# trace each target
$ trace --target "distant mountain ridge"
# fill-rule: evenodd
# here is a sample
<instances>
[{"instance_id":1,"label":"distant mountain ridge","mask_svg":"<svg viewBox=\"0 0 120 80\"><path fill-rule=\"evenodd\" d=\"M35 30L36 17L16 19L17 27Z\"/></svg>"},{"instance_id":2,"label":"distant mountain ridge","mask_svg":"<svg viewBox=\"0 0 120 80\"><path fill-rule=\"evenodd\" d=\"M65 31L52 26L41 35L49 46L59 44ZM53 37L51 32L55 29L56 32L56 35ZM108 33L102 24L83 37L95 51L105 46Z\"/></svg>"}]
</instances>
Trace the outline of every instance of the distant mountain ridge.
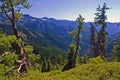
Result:
<instances>
[{"instance_id":1,"label":"distant mountain ridge","mask_svg":"<svg viewBox=\"0 0 120 80\"><path fill-rule=\"evenodd\" d=\"M45 21L56 24L56 25L67 26L71 26L75 28L77 26L77 22L76 21L64 20L57 20L53 18L44 17L40 19L44 21ZM107 32L111 34L110 35L116 34L116 33L120 32L120 28L116 25L118 24L114 22L115 23L111 22L107 22L107 27L108 25L107 30ZM89 22L85 22L85 27L87 26L91 26L89 24ZM113 27L115 28L112 28Z\"/></svg>"},{"instance_id":2,"label":"distant mountain ridge","mask_svg":"<svg viewBox=\"0 0 120 80\"><path fill-rule=\"evenodd\" d=\"M27 14L26 15L25 13L24 18L23 18L18 21L18 26L19 30L25 34L26 34L27 38L30 43L33 43L37 45L40 45L45 47L49 47L58 48L63 50L67 50L69 47L70 42L72 41L72 36L68 33L71 31L76 28L77 24L77 22L76 21L62 20L57 20L53 18L49 18L45 17L43 18L39 18L33 17ZM85 26L86 30L87 31L82 33L83 35L81 43L81 47L82 53L86 53L89 52L89 46L90 48L89 43L90 43L89 40L89 26L90 28L89 22L86 22L84 26ZM120 33L120 29L118 26L117 28L117 23L113 23L107 22L108 26L107 30L109 34L109 36L114 37L115 37L116 34ZM0 15L0 28L4 29L2 30L8 33L8 28L9 30L10 33L10 25L9 27L4 24L5 22L6 17L2 15ZM4 27L5 26L7 27Z\"/></svg>"}]
</instances>

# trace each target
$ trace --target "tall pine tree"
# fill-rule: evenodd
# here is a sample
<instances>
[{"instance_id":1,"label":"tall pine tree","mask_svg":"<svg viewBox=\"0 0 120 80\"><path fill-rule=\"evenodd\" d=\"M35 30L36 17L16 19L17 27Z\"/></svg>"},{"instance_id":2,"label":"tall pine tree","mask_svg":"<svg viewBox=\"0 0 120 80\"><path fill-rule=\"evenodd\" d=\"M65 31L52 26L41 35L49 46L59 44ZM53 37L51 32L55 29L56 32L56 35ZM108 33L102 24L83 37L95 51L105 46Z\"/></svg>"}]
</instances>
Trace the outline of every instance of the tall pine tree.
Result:
<instances>
[{"instance_id":1,"label":"tall pine tree","mask_svg":"<svg viewBox=\"0 0 120 80\"><path fill-rule=\"evenodd\" d=\"M96 26L100 26L100 30L97 35L98 37L98 38L97 42L99 51L98 54L103 57L106 57L106 44L107 34L109 33L106 32L107 24L106 22L107 18L106 14L106 10L111 9L107 7L106 4L107 3L104 3L102 8L101 9L100 4L98 7L96 11L98 12L94 14L97 16L93 19L95 19L95 22Z\"/></svg>"},{"instance_id":2,"label":"tall pine tree","mask_svg":"<svg viewBox=\"0 0 120 80\"><path fill-rule=\"evenodd\" d=\"M79 54L80 46L80 34L84 27L84 19L80 14L79 16L76 20L78 23L77 29L76 29L70 33L73 35L74 39L70 46L70 48L68 52L68 61L66 65L64 66L63 71L68 70L74 68L75 68L76 64L77 55Z\"/></svg>"}]
</instances>

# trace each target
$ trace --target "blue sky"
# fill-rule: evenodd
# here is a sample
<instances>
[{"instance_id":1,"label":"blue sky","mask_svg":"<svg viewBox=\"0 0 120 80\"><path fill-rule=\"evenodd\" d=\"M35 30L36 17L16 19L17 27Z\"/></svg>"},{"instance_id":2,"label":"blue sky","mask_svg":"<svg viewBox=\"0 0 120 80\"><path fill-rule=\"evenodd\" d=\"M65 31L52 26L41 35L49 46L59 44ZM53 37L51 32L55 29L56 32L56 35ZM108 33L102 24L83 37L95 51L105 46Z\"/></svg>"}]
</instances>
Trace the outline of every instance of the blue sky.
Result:
<instances>
[{"instance_id":1,"label":"blue sky","mask_svg":"<svg viewBox=\"0 0 120 80\"><path fill-rule=\"evenodd\" d=\"M119 22L120 20L120 0L29 0L32 4L33 6L28 10L23 10L23 13L27 14L31 14L29 15L40 18L43 17L52 17L58 19L76 20L76 19L80 13L83 17L84 17L86 22L91 21L93 21L95 16L94 13L96 12L96 8L97 8L99 4L102 5L103 5L104 2L106 2L108 7L112 8L111 9L107 11L108 21L111 22Z\"/></svg>"}]
</instances>

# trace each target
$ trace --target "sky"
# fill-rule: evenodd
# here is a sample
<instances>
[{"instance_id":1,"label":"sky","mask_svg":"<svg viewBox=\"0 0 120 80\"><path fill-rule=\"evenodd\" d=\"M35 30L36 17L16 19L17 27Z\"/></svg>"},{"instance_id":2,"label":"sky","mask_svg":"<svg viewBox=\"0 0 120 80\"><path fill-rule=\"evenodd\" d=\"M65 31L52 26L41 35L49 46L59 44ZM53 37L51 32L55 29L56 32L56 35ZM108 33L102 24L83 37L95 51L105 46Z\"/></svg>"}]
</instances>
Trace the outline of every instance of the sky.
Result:
<instances>
[{"instance_id":1,"label":"sky","mask_svg":"<svg viewBox=\"0 0 120 80\"><path fill-rule=\"evenodd\" d=\"M107 21L112 22L119 22L120 20L120 0L28 0L31 2L32 6L30 9L26 10L24 8L23 12L24 14L28 14L34 17L42 18L43 17L53 18L60 19L72 20L76 20L76 19L79 15L80 14L84 17L86 22L93 21L94 21L95 14L94 16L95 12L96 14L96 9L100 4L102 7L103 3L106 3L108 7L112 8L106 11L108 12L106 13L108 18Z\"/></svg>"}]
</instances>

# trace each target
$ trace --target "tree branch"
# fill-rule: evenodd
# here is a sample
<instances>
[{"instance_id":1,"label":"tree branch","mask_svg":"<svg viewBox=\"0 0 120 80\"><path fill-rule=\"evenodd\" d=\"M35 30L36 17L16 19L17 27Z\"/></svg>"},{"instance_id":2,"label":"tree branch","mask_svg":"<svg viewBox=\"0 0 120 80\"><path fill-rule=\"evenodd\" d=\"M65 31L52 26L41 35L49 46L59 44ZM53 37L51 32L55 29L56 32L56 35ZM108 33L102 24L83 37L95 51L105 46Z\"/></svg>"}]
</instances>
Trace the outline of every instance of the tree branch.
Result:
<instances>
[{"instance_id":1,"label":"tree branch","mask_svg":"<svg viewBox=\"0 0 120 80\"><path fill-rule=\"evenodd\" d=\"M12 22L12 20L9 15L8 15L6 10L3 8L4 13L11 22Z\"/></svg>"}]
</instances>

